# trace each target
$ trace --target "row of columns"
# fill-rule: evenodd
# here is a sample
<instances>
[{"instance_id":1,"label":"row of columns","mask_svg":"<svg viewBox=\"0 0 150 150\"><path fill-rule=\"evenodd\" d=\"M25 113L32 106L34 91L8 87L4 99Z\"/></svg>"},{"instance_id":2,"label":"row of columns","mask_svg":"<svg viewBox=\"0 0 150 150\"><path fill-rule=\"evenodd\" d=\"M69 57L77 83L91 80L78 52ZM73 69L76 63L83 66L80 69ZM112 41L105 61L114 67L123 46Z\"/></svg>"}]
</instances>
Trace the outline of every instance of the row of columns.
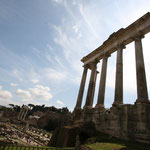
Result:
<instances>
[{"instance_id":1,"label":"row of columns","mask_svg":"<svg viewBox=\"0 0 150 150\"><path fill-rule=\"evenodd\" d=\"M137 90L137 98L136 102L148 102L147 82L146 81L145 68L143 54L142 44L141 39L144 37L140 36L136 36L134 39L135 43L135 52L136 70ZM92 107L93 103L95 88L97 72L97 65L98 61L94 61L84 67L82 78L78 95L77 102L75 108L76 109L80 109L82 104L83 95L84 91L88 68L92 69L91 70L91 74L88 89L86 100L84 108L88 108ZM116 70L115 89L115 93L113 106L120 104L123 104L123 50L125 47L123 44L122 45L118 45L116 65ZM103 59L101 71L100 82L99 86L98 97L96 107L99 108L104 108L105 91L106 81L107 67L107 63L108 57L111 55L107 54L104 54Z\"/></svg>"},{"instance_id":2,"label":"row of columns","mask_svg":"<svg viewBox=\"0 0 150 150\"><path fill-rule=\"evenodd\" d=\"M25 118L28 112L28 109L26 109L23 107L22 107L19 113L17 118L19 119L17 120L25 120Z\"/></svg>"}]
</instances>

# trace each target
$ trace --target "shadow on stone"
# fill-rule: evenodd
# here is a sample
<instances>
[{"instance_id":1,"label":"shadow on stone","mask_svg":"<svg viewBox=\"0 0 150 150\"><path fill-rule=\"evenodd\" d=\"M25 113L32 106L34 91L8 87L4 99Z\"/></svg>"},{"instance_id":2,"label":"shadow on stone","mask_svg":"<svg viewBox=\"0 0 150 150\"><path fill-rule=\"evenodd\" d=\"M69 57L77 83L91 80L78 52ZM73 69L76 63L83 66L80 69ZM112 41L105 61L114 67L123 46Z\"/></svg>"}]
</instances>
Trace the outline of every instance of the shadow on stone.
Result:
<instances>
[{"instance_id":1,"label":"shadow on stone","mask_svg":"<svg viewBox=\"0 0 150 150\"><path fill-rule=\"evenodd\" d=\"M92 136L96 135L96 132L94 124L91 122L86 122L82 125L70 126L66 126L62 128L57 128L54 133L48 145L48 146L59 147L75 147L76 142L76 138L79 134L79 137L80 141L77 141L81 144L84 144L88 138L92 137Z\"/></svg>"}]
</instances>

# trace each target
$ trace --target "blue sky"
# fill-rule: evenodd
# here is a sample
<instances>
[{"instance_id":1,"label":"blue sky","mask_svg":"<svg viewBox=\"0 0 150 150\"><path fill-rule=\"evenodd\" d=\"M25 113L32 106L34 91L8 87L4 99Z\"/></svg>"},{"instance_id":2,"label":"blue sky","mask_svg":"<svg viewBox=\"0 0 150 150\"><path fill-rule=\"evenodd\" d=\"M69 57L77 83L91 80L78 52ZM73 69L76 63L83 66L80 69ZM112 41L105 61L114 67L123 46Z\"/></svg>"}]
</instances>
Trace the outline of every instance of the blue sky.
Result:
<instances>
[{"instance_id":1,"label":"blue sky","mask_svg":"<svg viewBox=\"0 0 150 150\"><path fill-rule=\"evenodd\" d=\"M125 0L127 1L119 0L66 0L0 0L0 76L0 101L1 105L6 105L12 103L20 105L29 103L38 104L44 104L48 106L64 107L66 106L72 111L76 102L83 68L80 59L85 56L103 43L109 36L109 35L123 27L124 28L149 11L150 7L150 0ZM137 97L136 93L135 66L134 43L130 43L124 50L124 54L123 58L124 64L124 103L134 103ZM105 106L110 107L114 99L116 52L108 59L108 65L106 85ZM150 62L149 55L150 57L149 48L150 34L147 34L143 40L142 39L148 87L148 92L150 88L150 72L149 70ZM90 71L89 72L84 95L83 104L84 106L88 86ZM97 80L94 105L96 104L98 87L99 85L99 74ZM98 70L101 71L101 61L98 65Z\"/></svg>"}]
</instances>

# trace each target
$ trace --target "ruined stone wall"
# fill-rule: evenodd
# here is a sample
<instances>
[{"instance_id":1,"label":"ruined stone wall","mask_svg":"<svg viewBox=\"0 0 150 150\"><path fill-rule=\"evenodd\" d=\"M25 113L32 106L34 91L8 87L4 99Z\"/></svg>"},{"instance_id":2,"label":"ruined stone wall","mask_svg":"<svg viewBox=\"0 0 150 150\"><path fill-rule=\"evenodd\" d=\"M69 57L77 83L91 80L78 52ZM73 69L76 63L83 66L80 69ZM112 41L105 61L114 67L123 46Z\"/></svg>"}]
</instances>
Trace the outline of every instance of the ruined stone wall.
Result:
<instances>
[{"instance_id":1,"label":"ruined stone wall","mask_svg":"<svg viewBox=\"0 0 150 150\"><path fill-rule=\"evenodd\" d=\"M124 105L120 105L112 107L108 110L106 110L100 111L94 108L90 109L83 110L81 118L81 121L85 122L86 121L93 121L91 122L95 123L96 129L102 132L107 133L112 136L117 137L123 139L133 140L141 142L150 143L150 104L148 103L136 103L138 104L130 105L131 104Z\"/></svg>"}]
</instances>

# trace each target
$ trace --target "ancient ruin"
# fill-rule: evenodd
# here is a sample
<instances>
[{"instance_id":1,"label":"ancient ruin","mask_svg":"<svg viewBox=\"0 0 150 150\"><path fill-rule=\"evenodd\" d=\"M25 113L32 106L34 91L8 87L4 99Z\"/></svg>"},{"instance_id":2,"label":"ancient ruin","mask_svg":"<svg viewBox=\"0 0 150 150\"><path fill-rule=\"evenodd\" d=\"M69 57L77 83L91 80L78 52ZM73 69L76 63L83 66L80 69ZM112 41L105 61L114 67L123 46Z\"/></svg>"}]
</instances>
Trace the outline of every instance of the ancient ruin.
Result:
<instances>
[{"instance_id":1,"label":"ancient ruin","mask_svg":"<svg viewBox=\"0 0 150 150\"><path fill-rule=\"evenodd\" d=\"M149 12L143 16L133 23L126 28L122 28L116 32L110 35L108 39L99 47L89 54L81 59L84 64L83 68L84 68L78 96L75 108L74 109L74 121L82 122L86 122L90 121L94 123L97 130L107 133L112 136L117 137L124 139L128 139L143 142L150 143L150 102L148 96L146 77L142 46L142 38L144 38L144 35L150 32L150 14ZM137 85L137 98L134 105L128 104L123 104L123 50L127 44L132 42L136 43L135 44L136 77ZM117 51L116 67L116 71L115 92L114 101L110 110L106 110L104 105L105 97L106 80L107 68L107 62L110 55ZM100 80L98 96L97 103L95 107L93 107L93 103L95 88L97 72L97 64L102 60L102 67L100 75ZM87 73L88 70L91 70L90 80L89 82L85 105L81 108Z\"/></svg>"},{"instance_id":2,"label":"ancient ruin","mask_svg":"<svg viewBox=\"0 0 150 150\"><path fill-rule=\"evenodd\" d=\"M82 125L88 122L94 124L96 130L107 134L112 137L116 137L122 139L137 141L150 144L150 102L148 96L146 77L142 46L142 38L144 38L144 35L150 32L150 14L149 12L143 16L133 23L126 28L122 28L116 32L110 35L108 39L99 47L89 54L80 60L84 63L83 68L84 68L78 95L76 105L73 112L73 124L56 130L50 142L50 146L55 146L59 145L60 147L73 146L72 143L75 143L75 138L78 134L80 136L83 130ZM136 77L137 83L137 98L134 104L124 104L123 99L123 50L127 44L132 42L136 43L135 44ZM116 73L115 92L114 101L110 109L105 109L104 103L105 99L106 78L107 70L107 65L108 59L112 53L117 52L116 69ZM95 88L97 73L97 64L102 60L102 66L100 74L100 80L98 96L97 103L95 107L93 107L93 103ZM86 79L88 70L91 70L91 72L85 104L83 108L81 108ZM86 131L91 130L91 129L86 129Z\"/></svg>"},{"instance_id":3,"label":"ancient ruin","mask_svg":"<svg viewBox=\"0 0 150 150\"><path fill-rule=\"evenodd\" d=\"M19 113L17 118L19 119L17 120L23 120L24 121L29 110L30 110L28 106L24 105L23 105Z\"/></svg>"}]
</instances>

